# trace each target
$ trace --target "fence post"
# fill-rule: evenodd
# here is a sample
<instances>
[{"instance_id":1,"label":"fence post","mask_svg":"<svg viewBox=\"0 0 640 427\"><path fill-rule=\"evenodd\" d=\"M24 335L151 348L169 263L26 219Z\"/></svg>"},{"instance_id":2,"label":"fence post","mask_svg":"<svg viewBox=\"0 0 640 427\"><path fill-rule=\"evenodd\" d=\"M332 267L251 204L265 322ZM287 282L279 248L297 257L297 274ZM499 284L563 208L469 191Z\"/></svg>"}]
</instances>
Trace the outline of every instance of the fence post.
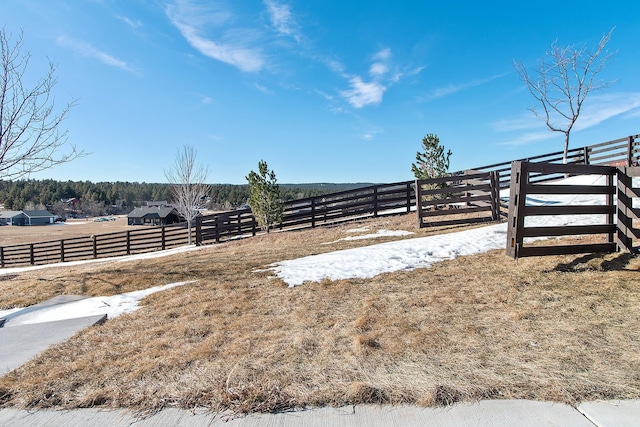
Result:
<instances>
[{"instance_id":1,"label":"fence post","mask_svg":"<svg viewBox=\"0 0 640 427\"><path fill-rule=\"evenodd\" d=\"M29 246L30 250L30 263L31 265L35 265L34 252L34 245L32 242Z\"/></svg>"},{"instance_id":2,"label":"fence post","mask_svg":"<svg viewBox=\"0 0 640 427\"><path fill-rule=\"evenodd\" d=\"M583 162L585 165L589 165L590 164L589 151L589 146L585 146L583 149Z\"/></svg>"},{"instance_id":3,"label":"fence post","mask_svg":"<svg viewBox=\"0 0 640 427\"><path fill-rule=\"evenodd\" d=\"M202 216L197 216L196 219L196 230L195 242L196 246L200 246L202 242L202 230L201 232L202 224Z\"/></svg>"},{"instance_id":4,"label":"fence post","mask_svg":"<svg viewBox=\"0 0 640 427\"><path fill-rule=\"evenodd\" d=\"M609 173L606 178L606 186L611 189L615 188L614 185L614 173ZM606 194L605 203L608 206L616 207L614 204L614 195L610 192ZM607 215L607 224L616 225L616 214L617 213L613 212ZM611 232L607 234L607 243L612 243L615 241L614 238L615 232Z\"/></svg>"},{"instance_id":5,"label":"fence post","mask_svg":"<svg viewBox=\"0 0 640 427\"><path fill-rule=\"evenodd\" d=\"M314 196L311 200L311 222L312 228L315 228L315 202L316 198Z\"/></svg>"},{"instance_id":6,"label":"fence post","mask_svg":"<svg viewBox=\"0 0 640 427\"><path fill-rule=\"evenodd\" d=\"M632 207L632 199L629 195L629 189L632 188L632 178L629 176L627 168L623 167L619 167L617 171L617 242L619 250L624 249L628 251L633 251L633 243L630 231L632 227L632 218L628 215Z\"/></svg>"},{"instance_id":7,"label":"fence post","mask_svg":"<svg viewBox=\"0 0 640 427\"><path fill-rule=\"evenodd\" d=\"M131 254L131 240L130 236L131 232L132 231L128 230L126 232L126 254L129 255Z\"/></svg>"},{"instance_id":8,"label":"fence post","mask_svg":"<svg viewBox=\"0 0 640 427\"><path fill-rule=\"evenodd\" d=\"M492 220L496 221L500 219L499 202L499 179L497 171L492 171L489 176L490 180L491 207L492 216Z\"/></svg>"},{"instance_id":9,"label":"fence post","mask_svg":"<svg viewBox=\"0 0 640 427\"><path fill-rule=\"evenodd\" d=\"M374 217L377 217L378 215L378 187L376 186L374 186L373 199L373 213Z\"/></svg>"},{"instance_id":10,"label":"fence post","mask_svg":"<svg viewBox=\"0 0 640 427\"><path fill-rule=\"evenodd\" d=\"M215 232L215 241L216 243L220 243L220 239L219 220L219 216L218 214L215 218L215 224L214 222Z\"/></svg>"},{"instance_id":11,"label":"fence post","mask_svg":"<svg viewBox=\"0 0 640 427\"><path fill-rule=\"evenodd\" d=\"M61 262L65 262L64 244L64 240L61 239L60 242L60 258Z\"/></svg>"},{"instance_id":12,"label":"fence post","mask_svg":"<svg viewBox=\"0 0 640 427\"><path fill-rule=\"evenodd\" d=\"M416 207L418 222L419 229L423 227L422 220L422 212L421 199L422 201L421 192L421 187L420 182L417 178L415 181Z\"/></svg>"},{"instance_id":13,"label":"fence post","mask_svg":"<svg viewBox=\"0 0 640 427\"><path fill-rule=\"evenodd\" d=\"M93 255L94 259L97 259L97 239L96 235L92 235L91 237L93 241Z\"/></svg>"},{"instance_id":14,"label":"fence post","mask_svg":"<svg viewBox=\"0 0 640 427\"><path fill-rule=\"evenodd\" d=\"M523 211L525 206L526 198L525 186L528 182L528 162L516 161L512 163L510 182L510 192L506 254L514 258L518 258L518 253L523 241L523 236L524 218Z\"/></svg>"},{"instance_id":15,"label":"fence post","mask_svg":"<svg viewBox=\"0 0 640 427\"><path fill-rule=\"evenodd\" d=\"M5 267L4 252L4 248L2 247L0 247L0 267L4 268Z\"/></svg>"},{"instance_id":16,"label":"fence post","mask_svg":"<svg viewBox=\"0 0 640 427\"><path fill-rule=\"evenodd\" d=\"M252 215L251 217L252 219L252 236L255 236L256 234L256 221L255 216Z\"/></svg>"},{"instance_id":17,"label":"fence post","mask_svg":"<svg viewBox=\"0 0 640 427\"><path fill-rule=\"evenodd\" d=\"M407 213L409 214L411 211L411 187L412 183L411 182L407 182L406 189L406 203Z\"/></svg>"},{"instance_id":18,"label":"fence post","mask_svg":"<svg viewBox=\"0 0 640 427\"><path fill-rule=\"evenodd\" d=\"M634 140L633 136L629 136L628 138L627 149L627 167L631 167L633 166L632 162L633 158L633 150Z\"/></svg>"},{"instance_id":19,"label":"fence post","mask_svg":"<svg viewBox=\"0 0 640 427\"><path fill-rule=\"evenodd\" d=\"M165 250L165 226L164 223L161 227L161 250ZM190 229L187 225L187 234L188 236L191 231Z\"/></svg>"}]
</instances>

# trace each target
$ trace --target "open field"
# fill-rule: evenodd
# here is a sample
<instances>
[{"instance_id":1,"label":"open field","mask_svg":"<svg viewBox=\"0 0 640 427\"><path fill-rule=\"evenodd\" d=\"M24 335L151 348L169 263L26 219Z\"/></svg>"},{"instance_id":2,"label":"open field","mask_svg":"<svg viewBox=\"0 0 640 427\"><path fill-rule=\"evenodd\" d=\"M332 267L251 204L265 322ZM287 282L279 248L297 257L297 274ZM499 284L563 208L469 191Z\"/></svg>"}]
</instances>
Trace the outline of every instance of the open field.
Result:
<instances>
[{"instance_id":1,"label":"open field","mask_svg":"<svg viewBox=\"0 0 640 427\"><path fill-rule=\"evenodd\" d=\"M0 246L5 246L25 243L29 243L64 239L68 238L123 231L139 228L145 226L131 226L127 225L127 216L115 216L115 221L94 222L93 218L81 219L68 219L66 222L39 226L4 226L0 227Z\"/></svg>"},{"instance_id":2,"label":"open field","mask_svg":"<svg viewBox=\"0 0 640 427\"><path fill-rule=\"evenodd\" d=\"M640 398L640 258L626 254L557 256L511 260L500 250L438 263L431 268L385 274L369 279L327 281L289 288L264 268L273 262L395 239L337 241L351 228L367 225L372 229L409 230L417 237L462 229L418 229L415 214L297 232L275 233L226 243L171 257L124 263L111 262L46 269L0 277L0 308L32 304L60 294L110 295L194 278L198 282L154 294L142 300L143 308L84 331L0 379L0 404L27 407L85 407L98 405L144 409L205 406L215 410L266 411L309 405L340 405L352 403L413 403L423 405L441 405L463 400L513 398L575 402L588 399Z\"/></svg>"}]
</instances>

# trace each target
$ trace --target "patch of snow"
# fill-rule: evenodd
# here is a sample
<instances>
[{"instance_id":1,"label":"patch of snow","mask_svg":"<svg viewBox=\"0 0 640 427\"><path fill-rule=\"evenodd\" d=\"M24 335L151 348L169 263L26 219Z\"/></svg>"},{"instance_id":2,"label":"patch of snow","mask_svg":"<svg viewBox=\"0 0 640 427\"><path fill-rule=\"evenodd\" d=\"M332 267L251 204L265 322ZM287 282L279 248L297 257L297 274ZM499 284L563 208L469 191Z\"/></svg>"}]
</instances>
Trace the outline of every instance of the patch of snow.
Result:
<instances>
[{"instance_id":1,"label":"patch of snow","mask_svg":"<svg viewBox=\"0 0 640 427\"><path fill-rule=\"evenodd\" d=\"M369 231L369 227L368 226L357 228L346 230L346 233L360 233L364 232Z\"/></svg>"},{"instance_id":2,"label":"patch of snow","mask_svg":"<svg viewBox=\"0 0 640 427\"><path fill-rule=\"evenodd\" d=\"M138 302L143 298L156 292L162 291L194 282L195 281L185 281L150 288L107 297L103 296L88 298L68 303L32 311L23 315L19 315L12 320L11 326L17 326L27 324L31 324L83 317L87 316L107 314L107 318L113 318L123 314L132 312L139 309ZM20 309L14 309L15 312Z\"/></svg>"},{"instance_id":3,"label":"patch of snow","mask_svg":"<svg viewBox=\"0 0 640 427\"><path fill-rule=\"evenodd\" d=\"M271 270L290 287L300 285L306 282L319 282L326 278L332 280L356 278L370 278L382 273L428 267L437 262L496 249L504 249L506 245L507 223L502 223L454 233L398 241L310 256L292 260L286 260L270 265ZM606 215L575 215L573 216L535 216L526 218L526 227L537 226L586 225L603 223ZM527 200L528 205L561 204L566 205L605 204L605 197L597 195L538 195ZM568 181L556 182L551 185L563 184L604 185L604 177L599 176L568 177ZM509 190L502 190L507 198Z\"/></svg>"},{"instance_id":4,"label":"patch of snow","mask_svg":"<svg viewBox=\"0 0 640 427\"><path fill-rule=\"evenodd\" d=\"M341 241L353 241L358 240L373 239L383 237L397 237L415 234L412 232L401 230L389 230L381 229L374 234L370 234L354 236L350 236L336 240L336 241L324 243L322 244L328 244L335 243Z\"/></svg>"}]
</instances>

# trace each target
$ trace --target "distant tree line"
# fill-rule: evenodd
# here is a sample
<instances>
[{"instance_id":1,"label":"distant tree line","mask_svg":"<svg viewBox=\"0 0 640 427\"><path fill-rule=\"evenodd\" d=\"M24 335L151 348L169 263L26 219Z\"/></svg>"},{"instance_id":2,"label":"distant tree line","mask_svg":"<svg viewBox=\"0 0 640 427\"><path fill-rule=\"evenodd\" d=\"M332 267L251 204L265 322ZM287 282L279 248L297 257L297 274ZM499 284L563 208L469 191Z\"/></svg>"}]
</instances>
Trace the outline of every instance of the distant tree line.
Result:
<instances>
[{"instance_id":1,"label":"distant tree line","mask_svg":"<svg viewBox=\"0 0 640 427\"><path fill-rule=\"evenodd\" d=\"M27 180L5 181L0 180L0 203L7 210L47 209L62 216L69 211L69 206L62 202L74 198L79 200L74 206L76 214L91 216L125 214L149 201L172 201L171 185L162 183L114 182L67 181L45 180ZM213 210L231 210L246 204L250 196L249 185L215 184L211 186L211 193L206 207ZM371 184L281 184L280 195L284 201L293 200L361 187Z\"/></svg>"}]
</instances>

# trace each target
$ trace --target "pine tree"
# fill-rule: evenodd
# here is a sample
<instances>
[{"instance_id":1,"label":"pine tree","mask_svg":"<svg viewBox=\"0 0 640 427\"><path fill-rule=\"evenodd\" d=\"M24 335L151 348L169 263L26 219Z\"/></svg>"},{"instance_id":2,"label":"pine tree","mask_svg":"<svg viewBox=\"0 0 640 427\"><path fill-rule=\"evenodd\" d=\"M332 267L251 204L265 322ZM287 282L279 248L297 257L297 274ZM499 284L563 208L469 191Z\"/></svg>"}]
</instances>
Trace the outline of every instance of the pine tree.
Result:
<instances>
[{"instance_id":1,"label":"pine tree","mask_svg":"<svg viewBox=\"0 0 640 427\"><path fill-rule=\"evenodd\" d=\"M246 178L249 184L250 190L250 196L248 202L256 219L261 228L269 233L274 224L281 222L284 210L284 206L280 196L280 190L273 170L269 171L267 163L261 159L258 165L258 173L251 171Z\"/></svg>"},{"instance_id":2,"label":"pine tree","mask_svg":"<svg viewBox=\"0 0 640 427\"><path fill-rule=\"evenodd\" d=\"M416 163L412 163L412 171L416 179L422 180L445 177L448 173L450 162L451 151L444 152L444 146L440 145L439 138L434 134L427 134L422 140L424 152L417 152L416 157ZM422 189L429 190L449 187L445 182L438 184L423 184ZM446 199L451 195L446 194L438 194L430 196L424 196L425 200L438 199Z\"/></svg>"},{"instance_id":3,"label":"pine tree","mask_svg":"<svg viewBox=\"0 0 640 427\"><path fill-rule=\"evenodd\" d=\"M444 146L441 146L439 139L436 134L427 134L422 140L424 152L417 152L416 157L416 163L412 163L412 171L416 179L430 179L443 177L447 175L450 163L450 157L452 153L449 149L445 155L444 150Z\"/></svg>"}]
</instances>

